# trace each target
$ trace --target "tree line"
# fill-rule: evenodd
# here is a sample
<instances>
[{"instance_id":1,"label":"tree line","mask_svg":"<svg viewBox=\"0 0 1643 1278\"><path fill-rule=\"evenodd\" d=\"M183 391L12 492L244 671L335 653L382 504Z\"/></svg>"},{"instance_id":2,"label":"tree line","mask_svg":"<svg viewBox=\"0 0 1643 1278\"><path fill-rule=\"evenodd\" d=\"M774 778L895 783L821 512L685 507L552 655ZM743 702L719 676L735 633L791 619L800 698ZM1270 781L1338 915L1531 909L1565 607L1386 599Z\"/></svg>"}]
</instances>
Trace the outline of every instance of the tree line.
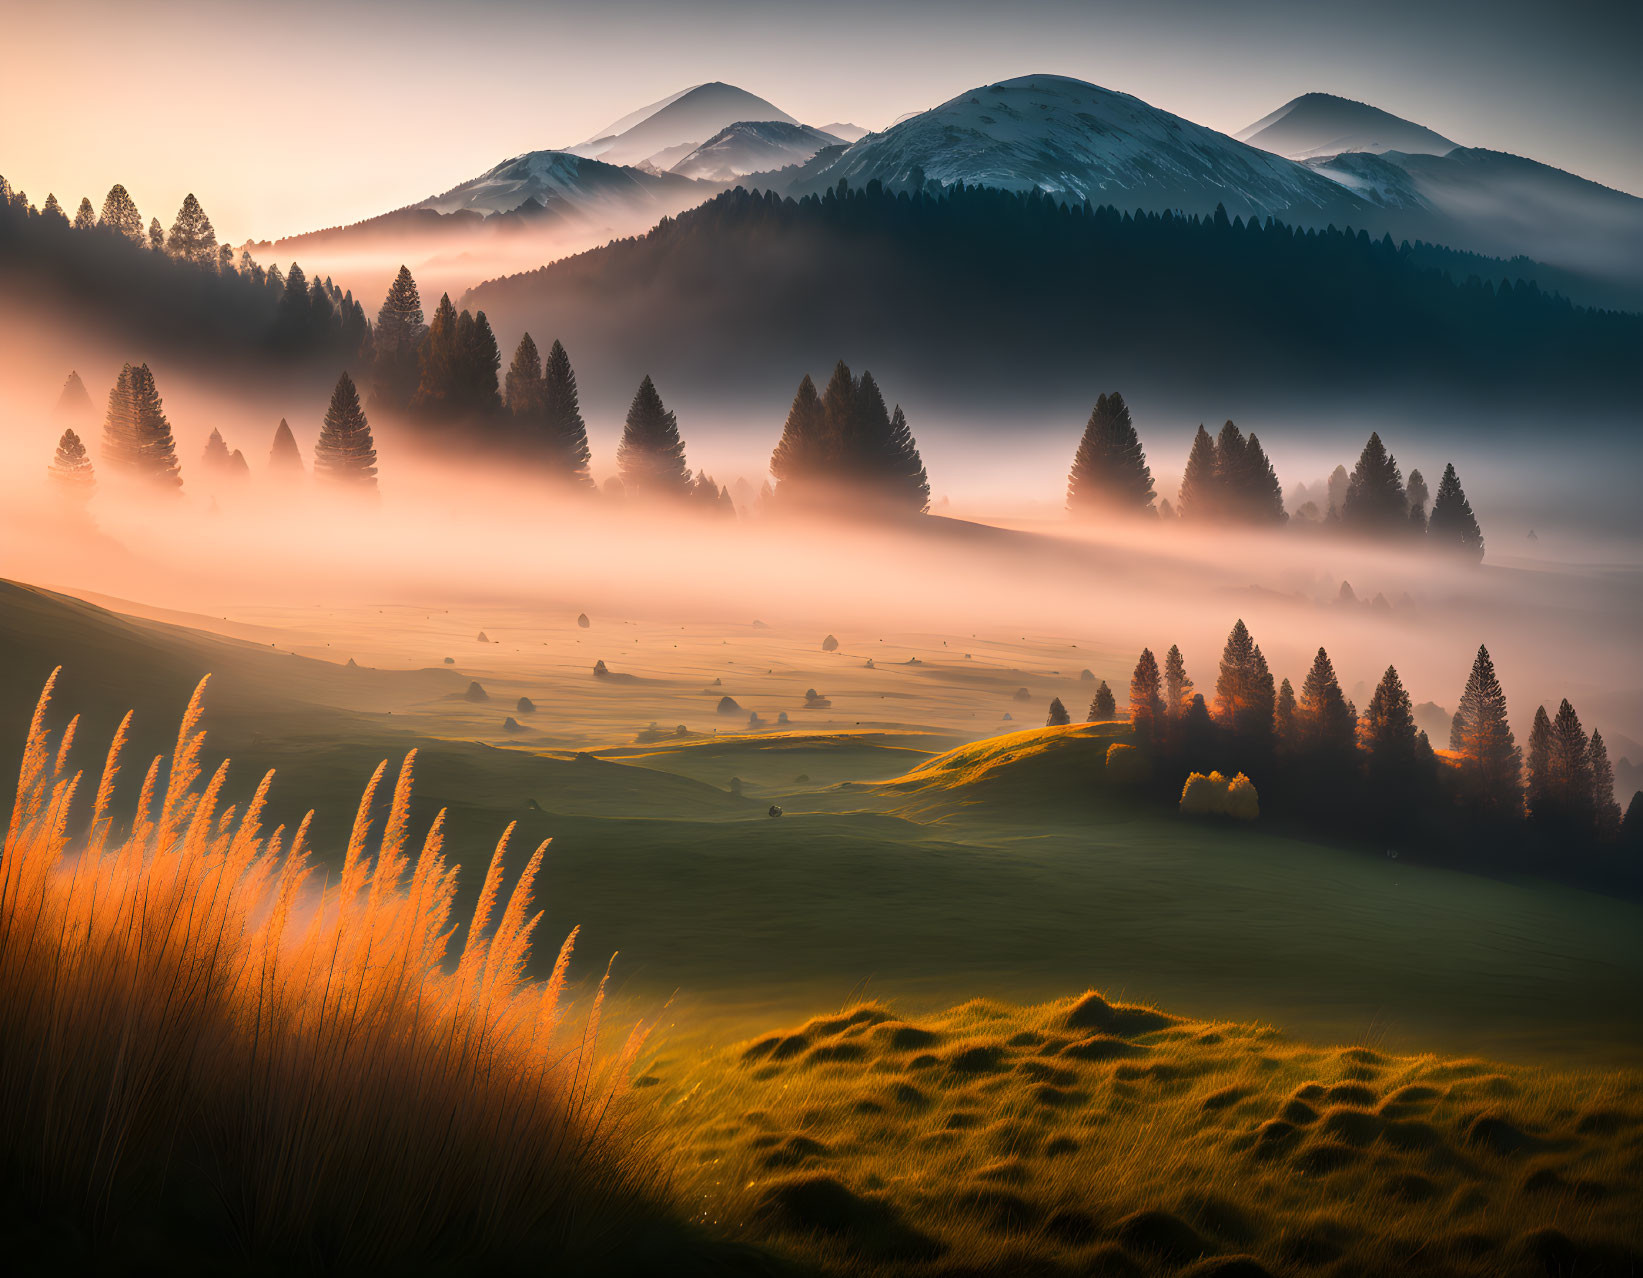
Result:
<instances>
[{"instance_id":1,"label":"tree line","mask_svg":"<svg viewBox=\"0 0 1643 1278\"><path fill-rule=\"evenodd\" d=\"M1488 649L1480 645L1457 705L1443 750L1436 750L1416 722L1410 697L1394 665L1388 666L1362 712L1345 695L1327 651L1320 647L1298 691L1287 677L1277 681L1259 645L1241 618L1228 635L1209 693L1197 690L1178 646L1171 645L1161 665L1150 648L1142 650L1131 676L1127 712L1137 746L1152 769L1151 787L1159 797L1179 796L1180 778L1192 772L1248 775L1259 790L1264 810L1330 833L1368 833L1431 858L1466 861L1497 869L1530 868L1570 877L1629 883L1643 877L1643 792L1633 798L1624 818L1614 795L1614 772L1600 731L1586 732L1567 698L1552 717L1538 707L1525 756L1512 735L1505 695ZM1091 721L1117 718L1116 701L1103 683L1089 709Z\"/></svg>"},{"instance_id":2,"label":"tree line","mask_svg":"<svg viewBox=\"0 0 1643 1278\"><path fill-rule=\"evenodd\" d=\"M1069 473L1066 507L1076 519L1143 515L1185 522L1276 526L1291 520L1276 471L1253 430L1246 436L1230 419L1213 438L1202 424L1197 428L1175 504L1157 498L1153 477L1128 405L1118 392L1100 395L1086 424ZM1416 539L1476 563L1483 558L1484 538L1452 462L1447 464L1429 511L1429 490L1420 470L1411 470L1407 486L1395 459L1376 432L1371 433L1351 473L1339 466L1328 482L1328 513L1321 513L1303 484L1297 486L1297 522L1328 524L1353 533L1394 541Z\"/></svg>"}]
</instances>

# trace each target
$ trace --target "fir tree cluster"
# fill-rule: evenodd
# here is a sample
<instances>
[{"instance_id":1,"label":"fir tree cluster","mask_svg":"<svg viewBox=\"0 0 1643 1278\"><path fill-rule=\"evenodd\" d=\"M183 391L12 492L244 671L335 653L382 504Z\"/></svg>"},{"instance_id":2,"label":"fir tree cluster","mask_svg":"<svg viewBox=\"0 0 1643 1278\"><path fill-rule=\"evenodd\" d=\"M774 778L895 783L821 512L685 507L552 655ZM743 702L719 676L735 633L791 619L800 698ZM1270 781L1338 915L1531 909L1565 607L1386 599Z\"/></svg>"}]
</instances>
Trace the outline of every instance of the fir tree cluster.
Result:
<instances>
[{"instance_id":1,"label":"fir tree cluster","mask_svg":"<svg viewBox=\"0 0 1643 1278\"><path fill-rule=\"evenodd\" d=\"M931 486L901 405L888 412L884 398L870 371L855 377L841 359L820 396L809 374L803 376L770 463L777 498L794 504L831 506L850 505L917 514L928 511Z\"/></svg>"}]
</instances>

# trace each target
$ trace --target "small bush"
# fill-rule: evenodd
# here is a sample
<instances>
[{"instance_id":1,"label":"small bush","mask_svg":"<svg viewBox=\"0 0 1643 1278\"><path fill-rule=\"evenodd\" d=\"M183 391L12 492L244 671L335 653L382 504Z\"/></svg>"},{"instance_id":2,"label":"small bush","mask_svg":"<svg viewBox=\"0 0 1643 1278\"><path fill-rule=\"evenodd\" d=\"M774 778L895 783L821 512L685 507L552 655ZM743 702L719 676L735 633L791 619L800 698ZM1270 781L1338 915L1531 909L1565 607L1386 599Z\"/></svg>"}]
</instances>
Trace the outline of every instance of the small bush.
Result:
<instances>
[{"instance_id":1,"label":"small bush","mask_svg":"<svg viewBox=\"0 0 1643 1278\"><path fill-rule=\"evenodd\" d=\"M1206 775L1196 772L1191 773L1184 784L1179 806L1181 812L1188 815L1223 816L1242 821L1254 821L1259 815L1258 793L1248 777L1240 772L1230 779L1217 771Z\"/></svg>"}]
</instances>

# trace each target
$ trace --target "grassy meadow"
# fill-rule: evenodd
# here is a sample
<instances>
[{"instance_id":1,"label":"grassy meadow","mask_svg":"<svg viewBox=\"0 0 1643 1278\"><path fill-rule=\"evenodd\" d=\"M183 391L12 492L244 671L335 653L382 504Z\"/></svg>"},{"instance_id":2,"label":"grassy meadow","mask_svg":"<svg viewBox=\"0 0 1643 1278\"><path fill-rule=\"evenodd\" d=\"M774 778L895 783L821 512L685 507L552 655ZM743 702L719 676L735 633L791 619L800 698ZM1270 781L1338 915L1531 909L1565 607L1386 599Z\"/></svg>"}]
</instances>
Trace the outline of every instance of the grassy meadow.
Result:
<instances>
[{"instance_id":1,"label":"grassy meadow","mask_svg":"<svg viewBox=\"0 0 1643 1278\"><path fill-rule=\"evenodd\" d=\"M78 714L81 750L101 752L129 706L136 710L106 813L129 820L149 757L177 749L176 720L205 674L203 779L233 759L214 801L242 812L270 768L260 828L308 826L314 884L332 884L378 855L385 825L422 834L442 810L450 954L402 960L436 986L467 940L494 852L504 895L551 840L535 872L536 945L516 950L520 997L552 980L559 940L579 928L566 976L564 1025L585 1024L612 953L601 1013L612 1027L651 1027L617 1100L623 1139L591 1150L597 1185L634 1243L609 1272L653 1272L657 1247L685 1272L1526 1273L1631 1273L1640 1253L1638 1185L1643 1182L1643 907L1554 884L1411 865L1378 846L1329 846L1271 831L1181 820L1097 780L1120 723L1039 729L1052 695L1080 718L1100 677L1121 693L1130 656L1051 636L838 635L839 644L760 622L646 621L460 606L248 609L229 619L175 615L0 583L0 764L17 770L39 686L60 665L48 731ZM95 825L90 780L60 804L71 838ZM428 1263L461 1269L486 1247L470 1239ZM396 805L392 769L414 748L416 781ZM358 799L381 760L390 766L355 836ZM592 1273L594 1239L554 1243ZM516 1258L541 1238L508 1237L498 1251Z\"/></svg>"}]
</instances>

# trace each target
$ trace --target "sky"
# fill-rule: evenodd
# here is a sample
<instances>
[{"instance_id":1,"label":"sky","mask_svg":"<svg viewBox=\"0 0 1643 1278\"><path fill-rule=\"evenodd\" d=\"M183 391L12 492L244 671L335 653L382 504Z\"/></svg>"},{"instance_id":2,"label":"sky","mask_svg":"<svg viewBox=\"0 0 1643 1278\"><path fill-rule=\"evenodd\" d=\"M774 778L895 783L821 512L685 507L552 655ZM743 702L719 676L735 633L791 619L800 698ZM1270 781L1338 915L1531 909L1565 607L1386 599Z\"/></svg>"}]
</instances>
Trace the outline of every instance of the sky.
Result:
<instances>
[{"instance_id":1,"label":"sky","mask_svg":"<svg viewBox=\"0 0 1643 1278\"><path fill-rule=\"evenodd\" d=\"M1041 71L1087 79L1231 134L1304 91L1326 91L1373 103L1466 144L1523 154L1635 194L1643 194L1643 77L1637 74L1643 7L1634 0L1575 0L1556 5L1519 0L1392 0L1338 4L1323 0L1084 0L947 1L643 0L572 4L518 0L285 0L165 0L140 8L110 0L0 3L0 76L9 106L0 116L0 171L39 204L50 190L68 209L122 181L145 213L169 225L185 193L196 192L224 238L235 243L352 222L438 193L522 151L574 144L637 107L699 82L732 82L812 125L845 121L876 129L984 83Z\"/></svg>"}]
</instances>

